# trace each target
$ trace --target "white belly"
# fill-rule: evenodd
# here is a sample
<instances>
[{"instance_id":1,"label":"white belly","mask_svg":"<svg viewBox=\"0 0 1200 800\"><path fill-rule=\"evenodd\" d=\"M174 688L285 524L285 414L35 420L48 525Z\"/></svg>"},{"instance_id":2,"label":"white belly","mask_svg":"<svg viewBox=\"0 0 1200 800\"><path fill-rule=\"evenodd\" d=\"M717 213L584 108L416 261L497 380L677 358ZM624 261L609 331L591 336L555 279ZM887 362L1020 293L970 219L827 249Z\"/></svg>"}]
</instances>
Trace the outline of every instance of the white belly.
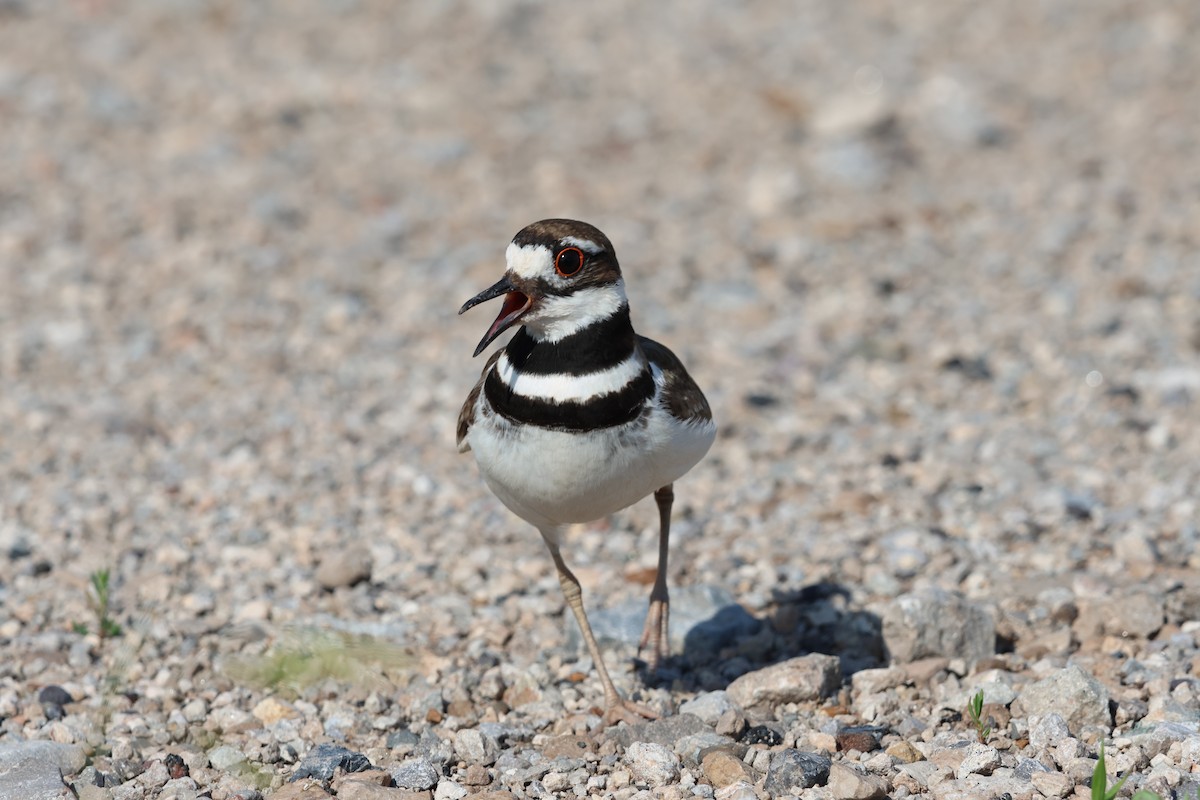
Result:
<instances>
[{"instance_id":1,"label":"white belly","mask_svg":"<svg viewBox=\"0 0 1200 800\"><path fill-rule=\"evenodd\" d=\"M541 527L593 521L624 508L683 476L705 455L715 438L715 424L682 424L658 407L644 420L585 434L556 431L532 426L515 426L488 409L482 391L475 421L467 436L487 485L508 508L532 524Z\"/></svg>"}]
</instances>

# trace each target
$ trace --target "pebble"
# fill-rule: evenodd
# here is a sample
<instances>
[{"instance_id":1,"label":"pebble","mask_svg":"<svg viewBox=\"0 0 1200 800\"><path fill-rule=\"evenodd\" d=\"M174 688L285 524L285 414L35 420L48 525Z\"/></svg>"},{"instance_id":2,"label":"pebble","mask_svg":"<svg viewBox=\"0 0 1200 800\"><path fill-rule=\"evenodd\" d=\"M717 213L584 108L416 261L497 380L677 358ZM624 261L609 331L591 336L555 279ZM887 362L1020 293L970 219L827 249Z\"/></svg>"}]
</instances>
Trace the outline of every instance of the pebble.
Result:
<instances>
[{"instance_id":1,"label":"pebble","mask_svg":"<svg viewBox=\"0 0 1200 800\"><path fill-rule=\"evenodd\" d=\"M887 781L880 776L865 773L847 764L838 762L830 765L827 787L834 800L876 800L887 796L889 789Z\"/></svg>"},{"instance_id":2,"label":"pebble","mask_svg":"<svg viewBox=\"0 0 1200 800\"><path fill-rule=\"evenodd\" d=\"M1043 750L1051 748L1070 736L1070 730L1065 720L1060 713L1050 712L1038 718L1036 723L1031 726L1029 733L1029 743L1039 750Z\"/></svg>"},{"instance_id":3,"label":"pebble","mask_svg":"<svg viewBox=\"0 0 1200 800\"><path fill-rule=\"evenodd\" d=\"M1093 676L1079 666L1072 664L1040 680L1027 685L1021 692L1017 701L1024 714L1033 717L1055 713L1062 717L1071 733L1077 735L1085 728L1093 726L1108 729L1112 725L1109 710L1109 694L1107 688Z\"/></svg>"},{"instance_id":4,"label":"pebble","mask_svg":"<svg viewBox=\"0 0 1200 800\"><path fill-rule=\"evenodd\" d=\"M500 752L500 745L495 737L486 735L478 729L466 729L458 731L455 735L454 744L455 752L460 759L472 764L480 764L487 766L494 764Z\"/></svg>"},{"instance_id":5,"label":"pebble","mask_svg":"<svg viewBox=\"0 0 1200 800\"><path fill-rule=\"evenodd\" d=\"M718 789L742 781L753 782L754 777L749 767L744 763L742 759L727 751L718 749L711 751L703 758L701 765L704 775L714 787Z\"/></svg>"},{"instance_id":6,"label":"pebble","mask_svg":"<svg viewBox=\"0 0 1200 800\"><path fill-rule=\"evenodd\" d=\"M626 750L624 761L634 782L647 785L652 788L664 786L679 779L680 765L678 757L663 745L651 742L633 742Z\"/></svg>"},{"instance_id":7,"label":"pebble","mask_svg":"<svg viewBox=\"0 0 1200 800\"><path fill-rule=\"evenodd\" d=\"M369 553L361 550L352 549L339 550L323 555L315 574L316 579L322 588L330 590L351 586L370 579L372 566Z\"/></svg>"},{"instance_id":8,"label":"pebble","mask_svg":"<svg viewBox=\"0 0 1200 800\"><path fill-rule=\"evenodd\" d=\"M793 749L785 749L771 754L764 787L770 794L777 795L794 793L798 790L823 785L828 781L832 762L828 756L812 753L801 752Z\"/></svg>"},{"instance_id":9,"label":"pebble","mask_svg":"<svg viewBox=\"0 0 1200 800\"><path fill-rule=\"evenodd\" d=\"M312 778L328 784L338 770L349 773L361 772L371 768L370 762L365 756L338 745L323 743L313 748L296 767L289 780L294 782L305 778Z\"/></svg>"},{"instance_id":10,"label":"pebble","mask_svg":"<svg viewBox=\"0 0 1200 800\"><path fill-rule=\"evenodd\" d=\"M885 608L882 617L882 629L884 642L892 658L902 663L932 657L959 658L972 662L991 656L995 647L995 623L992 613L986 608L968 601L960 595L937 589L901 596Z\"/></svg>"},{"instance_id":11,"label":"pebble","mask_svg":"<svg viewBox=\"0 0 1200 800\"><path fill-rule=\"evenodd\" d=\"M409 759L391 768L390 772L395 785L403 789L416 790L431 790L437 785L439 778L438 771L427 761L423 759Z\"/></svg>"},{"instance_id":12,"label":"pebble","mask_svg":"<svg viewBox=\"0 0 1200 800\"><path fill-rule=\"evenodd\" d=\"M792 659L739 676L727 688L728 698L745 709L760 706L776 706L787 703L813 701L822 699L831 695L841 686L841 672L839 660L835 657L819 654L812 654Z\"/></svg>"},{"instance_id":13,"label":"pebble","mask_svg":"<svg viewBox=\"0 0 1200 800\"><path fill-rule=\"evenodd\" d=\"M716 725L725 714L731 712L736 713L738 709L725 690L700 693L695 697L681 704L678 710L679 714L692 714L708 725Z\"/></svg>"}]
</instances>

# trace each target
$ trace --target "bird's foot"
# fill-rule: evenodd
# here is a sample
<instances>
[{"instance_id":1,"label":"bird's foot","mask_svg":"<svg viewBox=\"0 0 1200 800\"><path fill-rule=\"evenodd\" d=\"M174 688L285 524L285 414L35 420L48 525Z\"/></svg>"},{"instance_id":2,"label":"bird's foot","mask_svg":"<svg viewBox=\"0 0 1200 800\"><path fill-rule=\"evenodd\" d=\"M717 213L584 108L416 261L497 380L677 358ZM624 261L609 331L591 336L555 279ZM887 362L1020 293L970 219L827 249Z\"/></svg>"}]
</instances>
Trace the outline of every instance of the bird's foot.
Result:
<instances>
[{"instance_id":1,"label":"bird's foot","mask_svg":"<svg viewBox=\"0 0 1200 800\"><path fill-rule=\"evenodd\" d=\"M669 602L665 599L655 599L651 598L644 628L638 646L638 657L641 658L643 652L649 646L650 650L645 660L650 673L654 673L669 654Z\"/></svg>"},{"instance_id":2,"label":"bird's foot","mask_svg":"<svg viewBox=\"0 0 1200 800\"><path fill-rule=\"evenodd\" d=\"M607 703L602 719L602 727L610 727L622 722L631 725L659 718L659 714L648 707L617 697Z\"/></svg>"}]
</instances>

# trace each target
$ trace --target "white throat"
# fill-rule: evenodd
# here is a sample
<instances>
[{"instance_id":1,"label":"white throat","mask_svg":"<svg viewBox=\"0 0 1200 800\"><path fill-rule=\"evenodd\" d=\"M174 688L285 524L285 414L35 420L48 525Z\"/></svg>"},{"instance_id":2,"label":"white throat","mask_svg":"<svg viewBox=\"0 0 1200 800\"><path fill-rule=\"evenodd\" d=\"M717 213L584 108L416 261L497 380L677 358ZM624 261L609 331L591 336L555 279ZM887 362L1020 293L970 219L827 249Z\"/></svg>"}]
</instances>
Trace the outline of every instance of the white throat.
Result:
<instances>
[{"instance_id":1,"label":"white throat","mask_svg":"<svg viewBox=\"0 0 1200 800\"><path fill-rule=\"evenodd\" d=\"M521 322L536 340L551 343L557 342L591 325L610 317L628 305L623 280L619 279L614 284L584 288L565 296L548 295L539 300L536 308L522 317Z\"/></svg>"}]
</instances>

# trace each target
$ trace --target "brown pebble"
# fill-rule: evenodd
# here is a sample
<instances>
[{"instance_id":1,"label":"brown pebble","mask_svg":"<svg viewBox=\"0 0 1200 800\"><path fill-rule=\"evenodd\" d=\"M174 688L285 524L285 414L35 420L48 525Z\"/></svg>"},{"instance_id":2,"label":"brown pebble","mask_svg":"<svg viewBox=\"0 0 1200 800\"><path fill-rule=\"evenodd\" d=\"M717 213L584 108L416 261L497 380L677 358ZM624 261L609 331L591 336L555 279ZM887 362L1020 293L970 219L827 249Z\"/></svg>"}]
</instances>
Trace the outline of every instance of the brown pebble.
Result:
<instances>
[{"instance_id":1,"label":"brown pebble","mask_svg":"<svg viewBox=\"0 0 1200 800\"><path fill-rule=\"evenodd\" d=\"M725 711L718 720L715 727L715 733L725 735L738 739L746 729L747 723L743 715L737 709L731 708Z\"/></svg>"},{"instance_id":2,"label":"brown pebble","mask_svg":"<svg viewBox=\"0 0 1200 800\"><path fill-rule=\"evenodd\" d=\"M856 750L862 753L872 752L880 747L880 738L878 733L870 731L850 729L838 732L836 738L838 749L842 751Z\"/></svg>"},{"instance_id":3,"label":"brown pebble","mask_svg":"<svg viewBox=\"0 0 1200 800\"><path fill-rule=\"evenodd\" d=\"M492 780L491 774L487 768L480 764L472 764L468 766L462 779L463 785L476 787L489 785Z\"/></svg>"},{"instance_id":4,"label":"brown pebble","mask_svg":"<svg viewBox=\"0 0 1200 800\"><path fill-rule=\"evenodd\" d=\"M332 796L321 785L318 781L303 780L293 783L286 783L270 796L275 800L321 800Z\"/></svg>"},{"instance_id":5,"label":"brown pebble","mask_svg":"<svg viewBox=\"0 0 1200 800\"><path fill-rule=\"evenodd\" d=\"M441 711L432 708L427 711L426 717L426 721L436 725L443 720L443 715Z\"/></svg>"},{"instance_id":6,"label":"brown pebble","mask_svg":"<svg viewBox=\"0 0 1200 800\"><path fill-rule=\"evenodd\" d=\"M903 763L912 763L923 760L925 756L906 740L902 740L893 743L887 747L885 753Z\"/></svg>"},{"instance_id":7,"label":"brown pebble","mask_svg":"<svg viewBox=\"0 0 1200 800\"><path fill-rule=\"evenodd\" d=\"M582 758L589 752L595 749L595 742L586 737L575 735L565 735L554 737L548 740L542 748L543 753L547 759L553 759L561 757L573 759Z\"/></svg>"},{"instance_id":8,"label":"brown pebble","mask_svg":"<svg viewBox=\"0 0 1200 800\"><path fill-rule=\"evenodd\" d=\"M719 789L740 781L754 782L755 778L752 769L739 758L727 750L717 749L707 753L702 760L701 766L705 776L714 788Z\"/></svg>"}]
</instances>

